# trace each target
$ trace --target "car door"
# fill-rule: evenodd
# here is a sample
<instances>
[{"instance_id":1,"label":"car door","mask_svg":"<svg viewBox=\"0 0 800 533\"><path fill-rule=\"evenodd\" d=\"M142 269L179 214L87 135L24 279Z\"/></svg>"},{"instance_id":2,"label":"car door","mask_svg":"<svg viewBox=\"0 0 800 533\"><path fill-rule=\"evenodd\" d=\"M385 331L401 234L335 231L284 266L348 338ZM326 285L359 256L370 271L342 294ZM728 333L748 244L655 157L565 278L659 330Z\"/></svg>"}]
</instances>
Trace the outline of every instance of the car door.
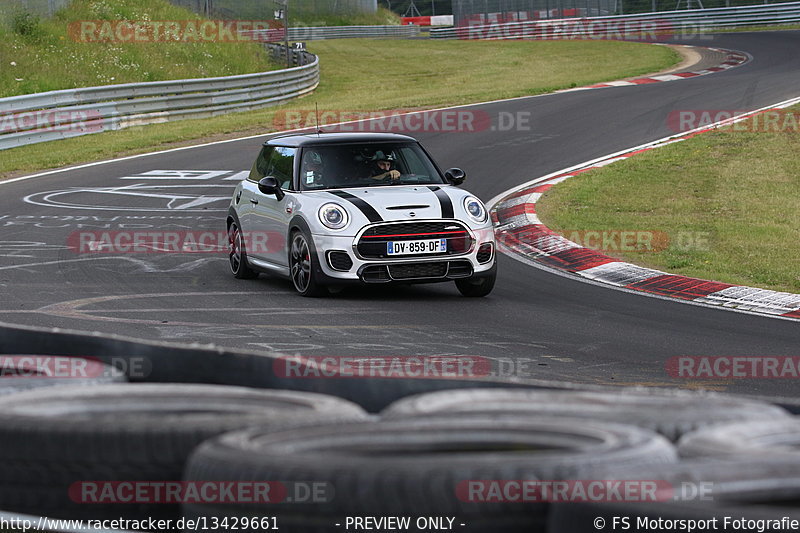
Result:
<instances>
[{"instance_id":1,"label":"car door","mask_svg":"<svg viewBox=\"0 0 800 533\"><path fill-rule=\"evenodd\" d=\"M265 146L256 161L244 187L242 202L246 201L249 205L247 221L242 221L243 225L251 234L245 236L249 255L255 259L265 261L275 265L288 266L288 262L285 239L291 214L286 212L286 206L293 196L291 192L294 170L295 147ZM266 176L274 176L287 194L279 201L275 195L267 195L258 190L258 181Z\"/></svg>"}]
</instances>

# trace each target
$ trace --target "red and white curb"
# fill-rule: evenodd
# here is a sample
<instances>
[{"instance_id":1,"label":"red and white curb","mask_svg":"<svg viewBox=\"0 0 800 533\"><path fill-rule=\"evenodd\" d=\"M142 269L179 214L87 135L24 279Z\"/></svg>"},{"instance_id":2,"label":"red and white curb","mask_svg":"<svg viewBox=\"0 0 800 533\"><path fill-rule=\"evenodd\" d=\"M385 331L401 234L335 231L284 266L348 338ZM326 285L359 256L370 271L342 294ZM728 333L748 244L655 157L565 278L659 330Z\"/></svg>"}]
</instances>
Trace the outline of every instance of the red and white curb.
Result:
<instances>
[{"instance_id":1,"label":"red and white curb","mask_svg":"<svg viewBox=\"0 0 800 533\"><path fill-rule=\"evenodd\" d=\"M676 275L627 263L571 241L551 230L540 221L536 214L536 203L543 193L560 182L583 173L655 148L678 142L721 126L729 125L765 111L785 108L800 102L799 97L722 121L580 164L536 179L500 194L488 202L496 230L498 247L508 255L524 262L614 287L666 297L743 311L800 320L800 294L780 292Z\"/></svg>"},{"instance_id":2,"label":"red and white curb","mask_svg":"<svg viewBox=\"0 0 800 533\"><path fill-rule=\"evenodd\" d=\"M643 77L630 80L615 81L595 84L583 87L562 90L557 92L569 92L600 88L641 85L686 79L719 72L742 65L751 59L748 54L741 52L723 49L713 48L706 48L716 52L726 53L727 55L724 61L716 66L696 71L692 71ZM688 48L693 48L692 46L684 45L679 45Z\"/></svg>"}]
</instances>

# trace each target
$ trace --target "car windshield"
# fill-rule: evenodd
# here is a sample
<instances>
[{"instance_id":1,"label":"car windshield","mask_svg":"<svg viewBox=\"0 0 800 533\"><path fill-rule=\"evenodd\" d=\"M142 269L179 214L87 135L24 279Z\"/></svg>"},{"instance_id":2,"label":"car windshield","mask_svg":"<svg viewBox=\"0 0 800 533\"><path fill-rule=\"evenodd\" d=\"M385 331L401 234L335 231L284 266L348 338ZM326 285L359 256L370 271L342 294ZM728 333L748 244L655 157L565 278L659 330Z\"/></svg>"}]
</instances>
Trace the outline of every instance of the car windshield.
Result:
<instances>
[{"instance_id":1,"label":"car windshield","mask_svg":"<svg viewBox=\"0 0 800 533\"><path fill-rule=\"evenodd\" d=\"M300 190L306 190L374 186L430 184L445 184L444 180L428 156L417 143L410 142L400 143L366 143L307 146L302 149L300 172Z\"/></svg>"}]
</instances>

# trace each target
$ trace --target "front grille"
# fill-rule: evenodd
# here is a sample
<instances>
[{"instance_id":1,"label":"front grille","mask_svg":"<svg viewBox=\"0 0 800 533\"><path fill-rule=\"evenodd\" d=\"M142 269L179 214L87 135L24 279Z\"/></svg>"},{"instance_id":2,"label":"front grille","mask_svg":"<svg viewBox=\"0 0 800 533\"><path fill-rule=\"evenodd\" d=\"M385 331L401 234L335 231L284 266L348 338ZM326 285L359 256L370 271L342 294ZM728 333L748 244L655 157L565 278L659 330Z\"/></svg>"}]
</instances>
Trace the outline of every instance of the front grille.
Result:
<instances>
[{"instance_id":1,"label":"front grille","mask_svg":"<svg viewBox=\"0 0 800 533\"><path fill-rule=\"evenodd\" d=\"M353 261L345 251L330 251L328 254L328 262L331 268L338 271L349 271L353 265Z\"/></svg>"},{"instance_id":2,"label":"front grille","mask_svg":"<svg viewBox=\"0 0 800 533\"><path fill-rule=\"evenodd\" d=\"M453 260L451 261L439 261L412 263L400 263L384 265L370 265L363 267L359 270L360 279L366 283L383 283L393 281L428 280L437 280L456 279L468 277L474 273L471 263L467 260Z\"/></svg>"},{"instance_id":3,"label":"front grille","mask_svg":"<svg viewBox=\"0 0 800 533\"><path fill-rule=\"evenodd\" d=\"M391 241L398 241L432 239L447 239L447 252L429 255L456 255L466 253L471 249L473 242L468 230L464 225L456 221L422 221L420 222L385 223L370 227L363 233L358 242L357 247L358 253L364 258L383 258L392 257L387 252L387 243ZM410 256L401 256L407 258Z\"/></svg>"},{"instance_id":4,"label":"front grille","mask_svg":"<svg viewBox=\"0 0 800 533\"><path fill-rule=\"evenodd\" d=\"M427 262L425 263L397 264L388 266L391 277L395 280L425 278L435 278L444 277L447 272L448 267L446 262Z\"/></svg>"},{"instance_id":5,"label":"front grille","mask_svg":"<svg viewBox=\"0 0 800 533\"><path fill-rule=\"evenodd\" d=\"M480 247L476 256L478 262L482 264L489 262L491 260L493 253L493 247L492 243L483 243Z\"/></svg>"},{"instance_id":6,"label":"front grille","mask_svg":"<svg viewBox=\"0 0 800 533\"><path fill-rule=\"evenodd\" d=\"M373 226L366 230L361 238L369 237L382 236L393 234L407 234L436 233L444 231L453 231L444 229L451 226L457 226L462 229L464 228L460 223L447 221L423 221L419 222L386 223Z\"/></svg>"}]
</instances>

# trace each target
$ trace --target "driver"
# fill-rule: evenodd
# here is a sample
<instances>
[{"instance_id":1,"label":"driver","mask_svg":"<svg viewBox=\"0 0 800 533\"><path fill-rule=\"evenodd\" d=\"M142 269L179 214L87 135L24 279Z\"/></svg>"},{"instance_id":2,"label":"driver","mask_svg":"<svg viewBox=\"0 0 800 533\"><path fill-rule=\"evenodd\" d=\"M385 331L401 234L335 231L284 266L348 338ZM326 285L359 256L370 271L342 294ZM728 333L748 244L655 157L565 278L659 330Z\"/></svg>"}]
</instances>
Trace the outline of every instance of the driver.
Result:
<instances>
[{"instance_id":1,"label":"driver","mask_svg":"<svg viewBox=\"0 0 800 533\"><path fill-rule=\"evenodd\" d=\"M305 186L319 186L324 185L323 178L324 165L320 154L316 151L311 150L304 152L303 159L302 179Z\"/></svg>"},{"instance_id":2,"label":"driver","mask_svg":"<svg viewBox=\"0 0 800 533\"><path fill-rule=\"evenodd\" d=\"M386 154L381 151L377 151L372 158L371 178L375 180L389 179L394 181L400 178L401 173L397 170L391 168L394 160L392 153Z\"/></svg>"}]
</instances>

